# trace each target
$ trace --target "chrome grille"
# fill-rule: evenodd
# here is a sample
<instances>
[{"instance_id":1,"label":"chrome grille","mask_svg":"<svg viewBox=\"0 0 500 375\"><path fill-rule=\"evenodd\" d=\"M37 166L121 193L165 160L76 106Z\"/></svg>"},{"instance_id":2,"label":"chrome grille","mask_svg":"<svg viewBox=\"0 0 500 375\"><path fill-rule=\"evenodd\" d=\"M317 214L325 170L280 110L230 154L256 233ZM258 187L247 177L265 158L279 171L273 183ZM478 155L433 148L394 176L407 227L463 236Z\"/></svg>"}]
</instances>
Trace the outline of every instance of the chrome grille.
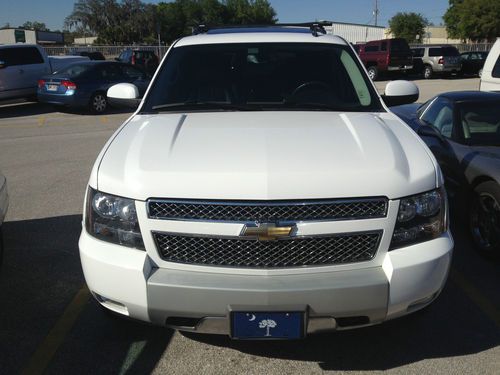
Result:
<instances>
[{"instance_id":1,"label":"chrome grille","mask_svg":"<svg viewBox=\"0 0 500 375\"><path fill-rule=\"evenodd\" d=\"M272 241L261 241L228 237L198 237L154 232L153 235L160 255L163 260L171 262L188 264L248 268L279 268L309 266L320 266L367 261L373 259L377 251L382 232L356 233L318 237L301 237Z\"/></svg>"},{"instance_id":2,"label":"chrome grille","mask_svg":"<svg viewBox=\"0 0 500 375\"><path fill-rule=\"evenodd\" d=\"M209 202L201 201L166 200L148 200L148 214L150 218L172 220L196 220L238 222L284 222L337 220L364 219L385 217L387 213L387 198L368 198L367 199L345 200L276 201L213 201Z\"/></svg>"}]
</instances>

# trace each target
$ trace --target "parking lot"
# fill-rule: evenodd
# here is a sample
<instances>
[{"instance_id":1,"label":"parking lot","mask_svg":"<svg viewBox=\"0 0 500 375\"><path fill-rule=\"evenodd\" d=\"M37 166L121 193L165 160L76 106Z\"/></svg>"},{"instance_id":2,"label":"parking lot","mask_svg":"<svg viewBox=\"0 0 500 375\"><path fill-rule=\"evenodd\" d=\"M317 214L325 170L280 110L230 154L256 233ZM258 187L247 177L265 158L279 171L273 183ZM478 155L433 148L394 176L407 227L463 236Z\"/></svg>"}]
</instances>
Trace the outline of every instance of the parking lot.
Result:
<instances>
[{"instance_id":1,"label":"parking lot","mask_svg":"<svg viewBox=\"0 0 500 375\"><path fill-rule=\"evenodd\" d=\"M105 142L130 113L118 111L99 116L76 112L54 112L53 108L35 103L0 104L0 169L7 177L10 195L10 207L4 229L6 250L0 281L0 374L26 373L117 374L148 373L204 373L214 374L237 373L260 374L317 373L336 371L340 373L388 372L406 374L418 373L499 374L500 367L500 264L477 256L458 214L453 216L452 228L455 240L455 254L449 280L441 296L427 309L411 316L369 328L311 336L303 341L277 342L236 342L225 337L178 333L164 328L116 319L104 313L86 289L78 253L78 247L84 191L93 162ZM415 80L421 91L420 102L442 91L478 89L479 79ZM376 84L382 92L386 81Z\"/></svg>"}]
</instances>

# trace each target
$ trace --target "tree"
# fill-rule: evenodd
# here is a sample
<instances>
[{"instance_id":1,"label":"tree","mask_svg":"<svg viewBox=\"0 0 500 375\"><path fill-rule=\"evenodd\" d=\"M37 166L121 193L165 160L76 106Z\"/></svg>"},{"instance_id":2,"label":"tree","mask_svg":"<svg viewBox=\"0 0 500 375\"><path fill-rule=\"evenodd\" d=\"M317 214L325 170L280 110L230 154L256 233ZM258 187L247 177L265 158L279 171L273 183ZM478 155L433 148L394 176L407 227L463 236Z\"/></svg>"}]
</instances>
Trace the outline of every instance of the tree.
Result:
<instances>
[{"instance_id":1,"label":"tree","mask_svg":"<svg viewBox=\"0 0 500 375\"><path fill-rule=\"evenodd\" d=\"M28 21L19 27L21 28L33 30L42 31L49 31L49 30L46 26L46 24L42 22L32 21Z\"/></svg>"},{"instance_id":2,"label":"tree","mask_svg":"<svg viewBox=\"0 0 500 375\"><path fill-rule=\"evenodd\" d=\"M500 35L500 1L496 0L450 0L448 10L443 17L450 37L454 38L467 39L474 41L493 41L496 37Z\"/></svg>"},{"instance_id":3,"label":"tree","mask_svg":"<svg viewBox=\"0 0 500 375\"><path fill-rule=\"evenodd\" d=\"M422 40L424 36L425 30L429 23L427 19L420 14L414 13L399 12L389 20L389 25L391 33L393 33L395 37L407 39L408 43L416 42L418 40Z\"/></svg>"}]
</instances>

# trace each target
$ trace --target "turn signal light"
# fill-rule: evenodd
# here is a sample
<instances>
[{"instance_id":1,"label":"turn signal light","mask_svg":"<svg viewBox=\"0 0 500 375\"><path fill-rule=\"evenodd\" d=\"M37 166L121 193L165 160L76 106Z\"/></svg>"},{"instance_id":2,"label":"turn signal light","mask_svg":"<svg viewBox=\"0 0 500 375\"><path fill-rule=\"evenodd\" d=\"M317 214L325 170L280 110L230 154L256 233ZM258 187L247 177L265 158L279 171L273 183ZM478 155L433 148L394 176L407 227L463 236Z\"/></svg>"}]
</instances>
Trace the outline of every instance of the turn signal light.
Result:
<instances>
[{"instance_id":1,"label":"turn signal light","mask_svg":"<svg viewBox=\"0 0 500 375\"><path fill-rule=\"evenodd\" d=\"M444 58L440 58L438 62L438 64L442 65L443 63L444 65Z\"/></svg>"}]
</instances>

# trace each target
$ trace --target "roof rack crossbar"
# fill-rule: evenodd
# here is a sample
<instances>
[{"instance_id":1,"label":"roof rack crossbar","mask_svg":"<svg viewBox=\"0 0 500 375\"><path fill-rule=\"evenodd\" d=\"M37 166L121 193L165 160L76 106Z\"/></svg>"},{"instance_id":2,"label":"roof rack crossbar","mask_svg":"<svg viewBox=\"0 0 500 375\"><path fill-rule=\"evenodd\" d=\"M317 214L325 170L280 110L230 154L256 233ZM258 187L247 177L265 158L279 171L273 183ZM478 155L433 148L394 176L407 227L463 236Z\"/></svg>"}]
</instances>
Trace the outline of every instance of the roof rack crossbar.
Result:
<instances>
[{"instance_id":1,"label":"roof rack crossbar","mask_svg":"<svg viewBox=\"0 0 500 375\"><path fill-rule=\"evenodd\" d=\"M317 37L321 34L327 34L325 27L332 26L332 22L320 21L322 22L295 23L284 23L257 25L226 25L210 26L203 24L196 25L192 27L192 34L195 35L202 34L206 33L211 30L222 29L256 28L275 27L296 27L309 28L313 36Z\"/></svg>"}]
</instances>

